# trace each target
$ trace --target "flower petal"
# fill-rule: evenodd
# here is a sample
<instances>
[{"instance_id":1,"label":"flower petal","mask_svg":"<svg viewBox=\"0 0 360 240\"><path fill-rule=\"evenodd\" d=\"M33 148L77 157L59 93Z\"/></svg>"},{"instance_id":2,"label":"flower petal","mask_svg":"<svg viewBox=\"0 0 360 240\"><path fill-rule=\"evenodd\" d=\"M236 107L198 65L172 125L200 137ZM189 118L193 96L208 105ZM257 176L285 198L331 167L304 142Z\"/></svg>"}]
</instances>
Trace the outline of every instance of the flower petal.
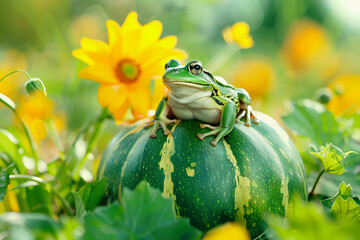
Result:
<instances>
[{"instance_id":1,"label":"flower petal","mask_svg":"<svg viewBox=\"0 0 360 240\"><path fill-rule=\"evenodd\" d=\"M222 32L223 37L225 41L225 42L230 43L234 41L232 33L232 31L231 27L226 27L228 28L225 28Z\"/></svg>"},{"instance_id":2,"label":"flower petal","mask_svg":"<svg viewBox=\"0 0 360 240\"><path fill-rule=\"evenodd\" d=\"M157 109L157 107L161 100L166 94L167 93L167 89L164 84L163 85L162 78L159 76L158 76L153 79L153 90L151 96L150 109Z\"/></svg>"},{"instance_id":3,"label":"flower petal","mask_svg":"<svg viewBox=\"0 0 360 240\"><path fill-rule=\"evenodd\" d=\"M253 44L253 40L250 34L250 28L248 24L244 22L237 22L239 23L235 23L232 28L232 33L234 41L237 43L240 48L244 48L244 49L252 47L254 43Z\"/></svg>"},{"instance_id":4,"label":"flower petal","mask_svg":"<svg viewBox=\"0 0 360 240\"><path fill-rule=\"evenodd\" d=\"M79 72L79 77L95 81L100 83L109 84L118 84L118 81L116 77L112 68L112 66L107 63L97 63L99 64L89 66Z\"/></svg>"},{"instance_id":5,"label":"flower petal","mask_svg":"<svg viewBox=\"0 0 360 240\"><path fill-rule=\"evenodd\" d=\"M108 20L106 23L108 33L108 37L109 45L110 47L114 46L115 43L119 40L120 34L120 27L118 23L112 20Z\"/></svg>"},{"instance_id":6,"label":"flower petal","mask_svg":"<svg viewBox=\"0 0 360 240\"><path fill-rule=\"evenodd\" d=\"M142 55L142 68L151 70L152 66L156 64L161 64L162 68L163 69L166 62L167 62L172 59L176 59L181 60L187 57L187 53L183 51L178 49L157 48L151 48L153 49L150 49Z\"/></svg>"},{"instance_id":7,"label":"flower petal","mask_svg":"<svg viewBox=\"0 0 360 240\"><path fill-rule=\"evenodd\" d=\"M143 86L142 88L137 90L138 91L130 91L128 95L132 112L135 118L136 117L143 117L147 116L147 113L150 108L150 90L149 86Z\"/></svg>"},{"instance_id":8,"label":"flower petal","mask_svg":"<svg viewBox=\"0 0 360 240\"><path fill-rule=\"evenodd\" d=\"M121 32L123 35L127 33L135 30L141 27L141 26L137 19L137 13L134 11L133 11L129 13L124 22L122 26L121 27Z\"/></svg>"},{"instance_id":9,"label":"flower petal","mask_svg":"<svg viewBox=\"0 0 360 240\"><path fill-rule=\"evenodd\" d=\"M115 85L101 84L99 88L97 94L97 96L99 103L102 107L106 107L110 105L110 103L112 103L115 96L119 87L119 85Z\"/></svg>"},{"instance_id":10,"label":"flower petal","mask_svg":"<svg viewBox=\"0 0 360 240\"><path fill-rule=\"evenodd\" d=\"M116 121L118 122L122 121L124 117L130 106L128 99L128 92L126 88L122 85L118 85L116 86L111 86L112 90L109 89L109 87L102 87L105 89L101 89L102 92L105 93L107 92L114 95L113 96L110 102L108 102L108 109L113 115ZM102 99L103 103L105 103L107 99L103 99ZM101 92L100 94L98 92L98 98L99 100L99 95L102 97ZM111 98L108 98L109 101L110 99ZM99 90L100 91L100 87Z\"/></svg>"},{"instance_id":11,"label":"flower petal","mask_svg":"<svg viewBox=\"0 0 360 240\"><path fill-rule=\"evenodd\" d=\"M154 43L160 38L162 31L162 25L160 21L153 21L143 26L141 32L141 38L139 43L138 50L139 51L147 47L152 45Z\"/></svg>"},{"instance_id":12,"label":"flower petal","mask_svg":"<svg viewBox=\"0 0 360 240\"><path fill-rule=\"evenodd\" d=\"M109 57L109 54L110 50L107 44L103 42L98 40L94 40L86 38L81 39L81 44L82 48L81 49L77 49L72 52L73 56L81 60L90 65L96 64L94 63L96 62L101 62L108 61Z\"/></svg>"},{"instance_id":13,"label":"flower petal","mask_svg":"<svg viewBox=\"0 0 360 240\"><path fill-rule=\"evenodd\" d=\"M87 38L82 38L81 42L81 46L82 48L87 50L88 51L104 51L108 52L109 50L109 46L104 42L100 40L95 40Z\"/></svg>"}]
</instances>

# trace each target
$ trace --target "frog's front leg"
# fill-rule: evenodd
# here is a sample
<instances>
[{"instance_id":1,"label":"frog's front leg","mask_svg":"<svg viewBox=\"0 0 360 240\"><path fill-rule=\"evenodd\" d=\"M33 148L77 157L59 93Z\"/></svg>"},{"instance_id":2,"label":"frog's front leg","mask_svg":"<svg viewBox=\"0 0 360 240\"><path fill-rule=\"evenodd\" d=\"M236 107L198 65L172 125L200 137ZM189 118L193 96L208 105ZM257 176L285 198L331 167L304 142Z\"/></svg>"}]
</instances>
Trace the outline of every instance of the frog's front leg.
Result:
<instances>
[{"instance_id":1,"label":"frog's front leg","mask_svg":"<svg viewBox=\"0 0 360 240\"><path fill-rule=\"evenodd\" d=\"M181 120L175 119L169 119L168 120L167 115L169 112L169 106L167 102L167 98L169 98L167 96L162 99L157 108L155 115L155 119L153 120L154 124L152 129L150 137L153 138L157 137L157 133L156 133L159 128L162 128L164 132L164 135L168 135L172 132L166 126L172 123L178 122Z\"/></svg>"},{"instance_id":2,"label":"frog's front leg","mask_svg":"<svg viewBox=\"0 0 360 240\"><path fill-rule=\"evenodd\" d=\"M254 123L257 124L261 123L260 122L254 113L253 108L249 105L246 104L245 106L240 108L240 114L237 116L236 121L237 123L241 122L240 119L244 117L246 118L245 122L245 126L251 127L251 123L250 119L252 118Z\"/></svg>"},{"instance_id":3,"label":"frog's front leg","mask_svg":"<svg viewBox=\"0 0 360 240\"><path fill-rule=\"evenodd\" d=\"M197 136L200 140L202 140L206 137L212 135L217 135L214 139L210 141L210 144L214 146L224 137L230 133L233 129L235 125L236 113L236 108L235 104L231 101L224 98L223 97L222 101L225 102L223 110L221 116L221 122L219 126L214 126L207 124L200 124L201 129L202 128L207 128L212 129L212 131L202 134L198 133Z\"/></svg>"}]
</instances>

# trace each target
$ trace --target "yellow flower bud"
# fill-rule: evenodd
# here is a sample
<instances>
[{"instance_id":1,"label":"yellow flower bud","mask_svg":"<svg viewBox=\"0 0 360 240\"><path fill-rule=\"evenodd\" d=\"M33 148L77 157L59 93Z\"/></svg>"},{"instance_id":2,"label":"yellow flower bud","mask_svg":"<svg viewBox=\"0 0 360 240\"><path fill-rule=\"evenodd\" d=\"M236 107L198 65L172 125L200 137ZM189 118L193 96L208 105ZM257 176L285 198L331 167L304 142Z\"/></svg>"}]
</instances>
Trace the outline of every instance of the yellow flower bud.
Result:
<instances>
[{"instance_id":1,"label":"yellow flower bud","mask_svg":"<svg viewBox=\"0 0 360 240\"><path fill-rule=\"evenodd\" d=\"M204 240L230 240L228 239L237 240L250 240L250 237L248 232L246 228L243 226L237 223L227 223L223 225L222 225L211 230L207 233L203 239Z\"/></svg>"}]
</instances>

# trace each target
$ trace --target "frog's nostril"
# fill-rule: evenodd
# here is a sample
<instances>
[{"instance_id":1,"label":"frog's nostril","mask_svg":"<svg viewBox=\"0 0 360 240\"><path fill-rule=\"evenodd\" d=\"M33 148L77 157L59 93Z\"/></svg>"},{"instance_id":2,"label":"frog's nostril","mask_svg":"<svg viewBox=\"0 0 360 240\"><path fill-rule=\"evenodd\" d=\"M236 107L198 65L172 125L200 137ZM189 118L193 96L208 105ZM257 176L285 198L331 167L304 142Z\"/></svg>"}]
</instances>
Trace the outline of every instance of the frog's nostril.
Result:
<instances>
[{"instance_id":1,"label":"frog's nostril","mask_svg":"<svg viewBox=\"0 0 360 240\"><path fill-rule=\"evenodd\" d=\"M175 72L178 72L178 69L174 69Z\"/></svg>"}]
</instances>

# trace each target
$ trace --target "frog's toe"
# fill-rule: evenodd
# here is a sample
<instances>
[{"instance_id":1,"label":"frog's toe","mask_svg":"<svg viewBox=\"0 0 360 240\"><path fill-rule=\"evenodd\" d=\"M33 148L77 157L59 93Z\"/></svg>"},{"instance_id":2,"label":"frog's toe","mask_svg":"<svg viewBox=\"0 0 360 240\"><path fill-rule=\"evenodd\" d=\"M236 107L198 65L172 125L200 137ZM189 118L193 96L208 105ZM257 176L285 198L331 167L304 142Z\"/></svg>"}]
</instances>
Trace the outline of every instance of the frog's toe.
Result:
<instances>
[{"instance_id":1,"label":"frog's toe","mask_svg":"<svg viewBox=\"0 0 360 240\"><path fill-rule=\"evenodd\" d=\"M155 120L154 119L144 124L144 128L148 128L153 124Z\"/></svg>"},{"instance_id":2,"label":"frog's toe","mask_svg":"<svg viewBox=\"0 0 360 240\"><path fill-rule=\"evenodd\" d=\"M149 136L152 138L156 138L157 136L157 134L155 133L153 133Z\"/></svg>"},{"instance_id":3,"label":"frog's toe","mask_svg":"<svg viewBox=\"0 0 360 240\"><path fill-rule=\"evenodd\" d=\"M205 136L202 134L198 133L197 135L198 139L203 140Z\"/></svg>"},{"instance_id":4,"label":"frog's toe","mask_svg":"<svg viewBox=\"0 0 360 240\"><path fill-rule=\"evenodd\" d=\"M171 134L172 132L168 130L165 130L164 133L165 136L167 136Z\"/></svg>"},{"instance_id":5,"label":"frog's toe","mask_svg":"<svg viewBox=\"0 0 360 240\"><path fill-rule=\"evenodd\" d=\"M219 126L214 126L207 124L202 124L198 125L201 126L199 127L205 129L203 128L208 128L214 130L215 130L219 128Z\"/></svg>"},{"instance_id":6,"label":"frog's toe","mask_svg":"<svg viewBox=\"0 0 360 240\"><path fill-rule=\"evenodd\" d=\"M249 122L245 122L245 124L244 125L248 127L251 127L251 123Z\"/></svg>"},{"instance_id":7,"label":"frog's toe","mask_svg":"<svg viewBox=\"0 0 360 240\"><path fill-rule=\"evenodd\" d=\"M252 121L256 124L259 124L260 122L260 120L256 119L255 119Z\"/></svg>"},{"instance_id":8,"label":"frog's toe","mask_svg":"<svg viewBox=\"0 0 360 240\"><path fill-rule=\"evenodd\" d=\"M210 144L215 147L217 145L217 141L213 140L212 141L211 139Z\"/></svg>"}]
</instances>

